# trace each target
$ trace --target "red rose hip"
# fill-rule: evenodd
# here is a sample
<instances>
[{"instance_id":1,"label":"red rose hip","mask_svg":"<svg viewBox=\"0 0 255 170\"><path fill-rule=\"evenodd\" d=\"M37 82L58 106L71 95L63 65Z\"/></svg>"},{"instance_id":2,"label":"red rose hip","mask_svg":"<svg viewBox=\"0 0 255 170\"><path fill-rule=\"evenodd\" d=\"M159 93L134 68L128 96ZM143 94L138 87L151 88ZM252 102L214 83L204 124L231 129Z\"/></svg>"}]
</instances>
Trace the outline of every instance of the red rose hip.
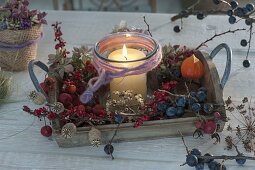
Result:
<instances>
[{"instance_id":1,"label":"red rose hip","mask_svg":"<svg viewBox=\"0 0 255 170\"><path fill-rule=\"evenodd\" d=\"M46 125L47 126L43 126L41 129L41 134L46 137L50 137L52 134L52 128L50 126Z\"/></svg>"}]
</instances>

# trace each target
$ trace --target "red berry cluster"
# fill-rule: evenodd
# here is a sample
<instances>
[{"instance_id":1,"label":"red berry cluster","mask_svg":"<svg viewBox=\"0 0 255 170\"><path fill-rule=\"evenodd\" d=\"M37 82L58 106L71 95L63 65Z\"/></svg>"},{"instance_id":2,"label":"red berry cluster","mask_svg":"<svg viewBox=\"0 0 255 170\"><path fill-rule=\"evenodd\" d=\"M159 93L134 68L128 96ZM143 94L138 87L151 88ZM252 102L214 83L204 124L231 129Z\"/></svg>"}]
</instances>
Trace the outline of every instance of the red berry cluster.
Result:
<instances>
[{"instance_id":1,"label":"red berry cluster","mask_svg":"<svg viewBox=\"0 0 255 170\"><path fill-rule=\"evenodd\" d=\"M87 106L80 104L82 105L75 106L69 109L67 109L59 115L61 116L62 121L67 122L73 122L79 125L80 120L81 121L84 122L91 122L96 125L105 123L106 122L113 122L113 115L108 115L103 106L99 104L95 104L94 106ZM77 121L78 119L79 121Z\"/></svg>"},{"instance_id":2,"label":"red berry cluster","mask_svg":"<svg viewBox=\"0 0 255 170\"><path fill-rule=\"evenodd\" d=\"M58 41L59 42L55 45L55 49L57 50L60 49L64 50L62 52L63 57L66 58L67 56L67 54L71 53L69 52L65 49L65 45L66 43L62 37L63 33L62 34L61 27L59 26L61 23L62 22L57 22L54 24L51 25L54 27L55 36L54 41Z\"/></svg>"},{"instance_id":3,"label":"red berry cluster","mask_svg":"<svg viewBox=\"0 0 255 170\"><path fill-rule=\"evenodd\" d=\"M57 114L51 111L49 111L44 107L39 108L34 110L32 110L27 106L24 105L23 107L23 111L24 111L33 115L39 118L46 117L50 120L53 120L57 118Z\"/></svg>"}]
</instances>

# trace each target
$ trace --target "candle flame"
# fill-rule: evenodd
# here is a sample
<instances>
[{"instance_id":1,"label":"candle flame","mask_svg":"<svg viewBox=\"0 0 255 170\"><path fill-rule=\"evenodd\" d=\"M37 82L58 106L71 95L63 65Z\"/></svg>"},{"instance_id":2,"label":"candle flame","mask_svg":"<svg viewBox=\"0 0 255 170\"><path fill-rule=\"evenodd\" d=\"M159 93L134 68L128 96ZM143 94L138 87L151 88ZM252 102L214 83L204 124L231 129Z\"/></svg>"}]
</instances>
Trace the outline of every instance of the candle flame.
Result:
<instances>
[{"instance_id":1,"label":"candle flame","mask_svg":"<svg viewBox=\"0 0 255 170\"><path fill-rule=\"evenodd\" d=\"M127 49L125 43L123 46L123 56L127 61Z\"/></svg>"}]
</instances>

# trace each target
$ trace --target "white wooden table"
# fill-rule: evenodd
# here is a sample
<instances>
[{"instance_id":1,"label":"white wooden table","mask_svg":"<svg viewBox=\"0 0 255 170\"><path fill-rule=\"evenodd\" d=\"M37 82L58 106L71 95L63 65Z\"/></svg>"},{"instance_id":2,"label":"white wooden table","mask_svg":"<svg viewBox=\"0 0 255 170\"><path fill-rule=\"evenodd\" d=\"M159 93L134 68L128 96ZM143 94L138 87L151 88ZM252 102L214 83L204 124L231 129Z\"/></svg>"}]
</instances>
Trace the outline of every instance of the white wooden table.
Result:
<instances>
[{"instance_id":1,"label":"white wooden table","mask_svg":"<svg viewBox=\"0 0 255 170\"><path fill-rule=\"evenodd\" d=\"M66 170L76 169L97 170L107 169L130 170L146 170L193 169L187 166L181 167L179 165L185 162L185 149L180 138L168 138L157 140L113 144L115 148L114 155L116 159L113 161L106 156L103 150L103 146L97 148L91 147L84 147L63 149L58 147L56 142L40 136L40 129L43 123L34 118L21 110L23 105L33 106L27 99L28 92L33 89L32 84L26 71L14 74L14 82L12 99L20 102L2 105L0 107L0 170L20 169L21 170L49 169ZM121 20L125 20L131 25L146 28L142 18L144 14L140 13L116 13L82 12L58 12L48 11L48 21L49 25L44 28L45 38L40 42L38 52L38 59L44 62L47 62L47 54L54 53L53 31L50 25L56 21L63 21L62 28L64 34L64 38L67 42L67 48L71 50L71 47L86 44L92 45L105 35L110 32L114 25L118 24ZM172 28L177 23L170 23L170 14L145 14L150 25L153 36L159 40L161 44L171 43L172 44L183 44L194 47L213 35L215 31L219 33L230 28L226 17L216 16L207 18L203 21L198 21L193 17L184 21L184 30L178 34L174 33ZM222 42L228 43L233 48L233 63L230 78L225 88L224 95L226 97L230 95L237 100L245 96L251 96L255 94L254 81L255 83L255 75L254 71L255 67L255 38L252 44L252 51L250 59L252 63L250 68L244 69L242 65L246 48L243 48L239 45L242 38L248 38L248 34L243 33L239 33L234 35L227 35L207 44L209 48L204 49L209 52L218 44ZM221 133L222 141L221 145L214 145L212 140L208 136L203 139L194 139L191 137L186 137L187 143L191 148L199 147L203 153L209 152L215 155L227 154L232 155L237 154L233 151L225 151L224 135L228 132ZM224 70L226 56L224 50L220 55L215 58L215 62L221 75ZM226 166L232 170L241 169L234 161L227 161ZM255 162L247 161L243 169L255 170ZM38 69L37 73L42 80L44 76L43 72ZM26 130L12 137L9 136L26 129ZM240 23L238 27L245 27ZM164 130L172 130L170 129L161 129Z\"/></svg>"}]
</instances>

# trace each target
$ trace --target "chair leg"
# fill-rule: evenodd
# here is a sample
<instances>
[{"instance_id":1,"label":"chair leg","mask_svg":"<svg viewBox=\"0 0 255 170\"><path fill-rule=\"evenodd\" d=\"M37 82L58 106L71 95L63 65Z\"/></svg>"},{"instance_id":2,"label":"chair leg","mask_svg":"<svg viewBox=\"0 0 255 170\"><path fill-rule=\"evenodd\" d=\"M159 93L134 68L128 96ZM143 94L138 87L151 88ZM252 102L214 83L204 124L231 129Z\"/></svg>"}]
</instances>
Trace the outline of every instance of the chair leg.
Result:
<instances>
[{"instance_id":1,"label":"chair leg","mask_svg":"<svg viewBox=\"0 0 255 170\"><path fill-rule=\"evenodd\" d=\"M74 0L65 0L64 2L63 9L66 10L74 10L73 1Z\"/></svg>"},{"instance_id":2,"label":"chair leg","mask_svg":"<svg viewBox=\"0 0 255 170\"><path fill-rule=\"evenodd\" d=\"M152 13L156 13L157 11L157 4L156 0L149 0L149 3L151 7L151 11Z\"/></svg>"},{"instance_id":3,"label":"chair leg","mask_svg":"<svg viewBox=\"0 0 255 170\"><path fill-rule=\"evenodd\" d=\"M54 10L59 10L59 1L57 0L53 0L53 6Z\"/></svg>"}]
</instances>

